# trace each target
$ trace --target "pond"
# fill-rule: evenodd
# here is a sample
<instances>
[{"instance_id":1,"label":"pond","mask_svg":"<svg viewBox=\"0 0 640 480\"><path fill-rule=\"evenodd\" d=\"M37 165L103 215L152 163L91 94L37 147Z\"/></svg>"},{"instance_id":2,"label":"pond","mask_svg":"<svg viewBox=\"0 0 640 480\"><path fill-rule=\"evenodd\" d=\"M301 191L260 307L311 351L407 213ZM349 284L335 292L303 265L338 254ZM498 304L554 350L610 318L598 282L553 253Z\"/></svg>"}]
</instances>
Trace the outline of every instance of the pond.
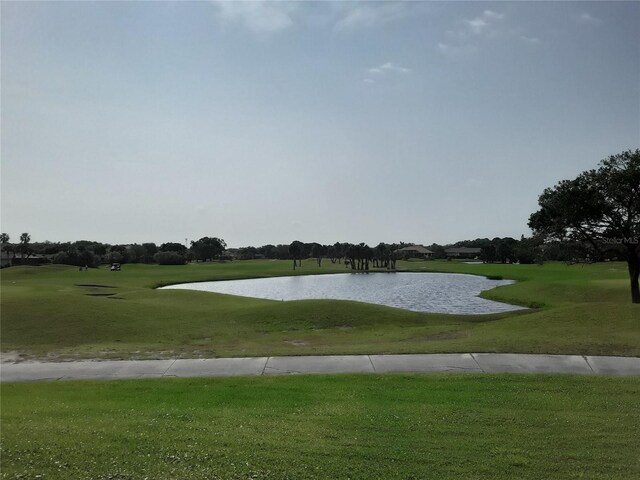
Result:
<instances>
[{"instance_id":1,"label":"pond","mask_svg":"<svg viewBox=\"0 0 640 480\"><path fill-rule=\"evenodd\" d=\"M503 312L524 309L523 307L483 299L477 296L483 291L515 282L511 280L492 280L481 276L461 274L435 273L404 273L356 273L309 275L181 284L162 287L166 289L185 289L275 300L329 299L357 301L388 306L420 312L459 314L482 314Z\"/></svg>"}]
</instances>

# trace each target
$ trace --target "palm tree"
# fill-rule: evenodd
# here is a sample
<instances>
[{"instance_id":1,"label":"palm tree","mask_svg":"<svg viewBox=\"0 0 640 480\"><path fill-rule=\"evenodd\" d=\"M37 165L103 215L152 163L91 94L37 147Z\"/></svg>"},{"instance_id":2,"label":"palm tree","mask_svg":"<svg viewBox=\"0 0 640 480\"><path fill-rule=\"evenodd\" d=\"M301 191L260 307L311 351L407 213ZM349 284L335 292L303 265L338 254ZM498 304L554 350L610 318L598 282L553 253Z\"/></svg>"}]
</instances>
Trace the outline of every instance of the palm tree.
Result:
<instances>
[{"instance_id":1,"label":"palm tree","mask_svg":"<svg viewBox=\"0 0 640 480\"><path fill-rule=\"evenodd\" d=\"M9 242L10 238L8 234L6 233L1 233L0 236L0 241L2 248L2 250L4 250L4 246Z\"/></svg>"},{"instance_id":2,"label":"palm tree","mask_svg":"<svg viewBox=\"0 0 640 480\"><path fill-rule=\"evenodd\" d=\"M29 234L25 232L20 235L20 250L24 259L26 254L28 258L28 254L29 256L28 249L29 243L31 239L30 235Z\"/></svg>"},{"instance_id":3,"label":"palm tree","mask_svg":"<svg viewBox=\"0 0 640 480\"><path fill-rule=\"evenodd\" d=\"M9 242L10 238L8 234L7 233L3 233L1 234L0 235L0 241L1 245L0 248L0 252L5 251L7 251L7 256L8 254L8 249L6 248L6 244Z\"/></svg>"}]
</instances>

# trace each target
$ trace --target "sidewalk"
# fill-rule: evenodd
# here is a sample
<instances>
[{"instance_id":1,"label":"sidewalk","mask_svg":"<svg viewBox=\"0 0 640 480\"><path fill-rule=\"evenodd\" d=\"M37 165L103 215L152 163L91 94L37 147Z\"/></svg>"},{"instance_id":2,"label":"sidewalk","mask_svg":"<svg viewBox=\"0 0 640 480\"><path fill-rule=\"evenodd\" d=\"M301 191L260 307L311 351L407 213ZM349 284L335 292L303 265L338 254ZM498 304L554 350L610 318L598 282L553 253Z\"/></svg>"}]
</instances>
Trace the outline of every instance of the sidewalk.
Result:
<instances>
[{"instance_id":1,"label":"sidewalk","mask_svg":"<svg viewBox=\"0 0 640 480\"><path fill-rule=\"evenodd\" d=\"M53 363L24 363L2 364L0 370L0 381L45 381L83 379L115 379L185 377L248 376L291 374L393 373L499 373L621 375L640 376L640 357L626 357L559 355L503 354L474 353L470 354L435 354L312 356L198 359L145 360L137 361L80 361Z\"/></svg>"}]
</instances>

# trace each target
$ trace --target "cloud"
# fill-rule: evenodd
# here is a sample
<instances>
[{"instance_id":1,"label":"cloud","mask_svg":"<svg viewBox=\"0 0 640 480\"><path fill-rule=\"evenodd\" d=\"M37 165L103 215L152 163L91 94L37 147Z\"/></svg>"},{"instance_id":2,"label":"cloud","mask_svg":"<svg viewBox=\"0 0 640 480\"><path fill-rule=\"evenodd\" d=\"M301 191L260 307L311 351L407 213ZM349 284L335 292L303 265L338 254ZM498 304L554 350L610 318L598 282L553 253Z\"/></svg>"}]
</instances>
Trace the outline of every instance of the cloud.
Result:
<instances>
[{"instance_id":1,"label":"cloud","mask_svg":"<svg viewBox=\"0 0 640 480\"><path fill-rule=\"evenodd\" d=\"M213 4L217 11L217 15L221 22L229 24L239 25L255 33L275 33L289 28L294 25L293 16L298 4L287 2L280 2L262 1L258 2L250 1L214 1Z\"/></svg>"},{"instance_id":2,"label":"cloud","mask_svg":"<svg viewBox=\"0 0 640 480\"><path fill-rule=\"evenodd\" d=\"M483 18L479 17L471 20L465 20L465 22L468 26L471 31L475 34L480 34L490 25Z\"/></svg>"},{"instance_id":3,"label":"cloud","mask_svg":"<svg viewBox=\"0 0 640 480\"><path fill-rule=\"evenodd\" d=\"M500 20L504 19L505 15L500 13L495 12L490 10L485 10L483 13L483 17L489 19Z\"/></svg>"},{"instance_id":4,"label":"cloud","mask_svg":"<svg viewBox=\"0 0 640 480\"><path fill-rule=\"evenodd\" d=\"M470 20L467 19L464 21L467 27L473 34L477 35L484 34L491 31L498 21L503 20L506 15L489 10L485 10L482 15Z\"/></svg>"},{"instance_id":5,"label":"cloud","mask_svg":"<svg viewBox=\"0 0 640 480\"><path fill-rule=\"evenodd\" d=\"M216 15L221 24L238 26L259 34L274 33L285 30L299 23L316 27L324 27L332 25L335 31L351 31L375 27L392 22L407 16L410 8L406 2L308 2L272 1L210 0L216 11Z\"/></svg>"},{"instance_id":6,"label":"cloud","mask_svg":"<svg viewBox=\"0 0 640 480\"><path fill-rule=\"evenodd\" d=\"M354 3L340 4L335 5L340 9L340 17L333 28L337 31L348 31L374 27L388 23L403 17L407 14L407 10L404 3L375 3L371 4Z\"/></svg>"},{"instance_id":7,"label":"cloud","mask_svg":"<svg viewBox=\"0 0 640 480\"><path fill-rule=\"evenodd\" d=\"M539 38L535 37L530 37L525 35L521 35L519 38L524 42L532 45L541 43L541 41Z\"/></svg>"},{"instance_id":8,"label":"cloud","mask_svg":"<svg viewBox=\"0 0 640 480\"><path fill-rule=\"evenodd\" d=\"M372 84L376 82L373 79L369 78L364 78L363 81L365 83Z\"/></svg>"},{"instance_id":9,"label":"cloud","mask_svg":"<svg viewBox=\"0 0 640 480\"><path fill-rule=\"evenodd\" d=\"M459 55L469 54L473 53L477 51L477 47L475 45L467 44L449 44L441 42L437 44L436 48L441 54L450 56Z\"/></svg>"},{"instance_id":10,"label":"cloud","mask_svg":"<svg viewBox=\"0 0 640 480\"><path fill-rule=\"evenodd\" d=\"M412 72L412 69L404 67L389 62L383 64L376 67L370 68L366 71L371 74L382 75L386 73L399 73L404 74Z\"/></svg>"},{"instance_id":11,"label":"cloud","mask_svg":"<svg viewBox=\"0 0 640 480\"><path fill-rule=\"evenodd\" d=\"M584 12L576 16L577 22L584 25L600 25L602 22L602 20L598 18L593 16L586 12Z\"/></svg>"},{"instance_id":12,"label":"cloud","mask_svg":"<svg viewBox=\"0 0 640 480\"><path fill-rule=\"evenodd\" d=\"M489 10L484 10L480 15L474 18L461 20L459 28L453 29L449 29L446 33L449 38L449 42L440 42L436 45L436 49L442 54L449 55L466 54L474 52L478 49L476 45L479 38L493 38L504 34L504 29L501 24L505 18L505 14Z\"/></svg>"}]
</instances>

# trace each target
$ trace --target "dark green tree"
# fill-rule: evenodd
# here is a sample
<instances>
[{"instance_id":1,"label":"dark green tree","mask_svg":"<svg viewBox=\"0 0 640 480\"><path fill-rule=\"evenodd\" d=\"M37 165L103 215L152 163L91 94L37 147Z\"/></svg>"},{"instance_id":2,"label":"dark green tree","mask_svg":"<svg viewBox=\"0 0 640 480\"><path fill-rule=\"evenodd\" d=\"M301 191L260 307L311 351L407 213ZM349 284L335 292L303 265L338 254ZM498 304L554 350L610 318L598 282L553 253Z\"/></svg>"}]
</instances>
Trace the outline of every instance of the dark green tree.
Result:
<instances>
[{"instance_id":1,"label":"dark green tree","mask_svg":"<svg viewBox=\"0 0 640 480\"><path fill-rule=\"evenodd\" d=\"M159 251L154 256L154 260L160 265L183 265L187 262L185 256L178 252L174 251Z\"/></svg>"},{"instance_id":2,"label":"dark green tree","mask_svg":"<svg viewBox=\"0 0 640 480\"><path fill-rule=\"evenodd\" d=\"M632 303L640 303L639 277L640 273L640 149L623 152L601 161L598 168L583 172L572 180L563 180L553 187L545 189L538 201L540 209L529 217L529 225L533 231L548 240L587 242L597 253L612 248L619 248L621 254L627 263L630 281Z\"/></svg>"},{"instance_id":3,"label":"dark green tree","mask_svg":"<svg viewBox=\"0 0 640 480\"><path fill-rule=\"evenodd\" d=\"M167 242L160 245L159 251L166 252L177 252L183 254L185 254L187 247L181 243Z\"/></svg>"},{"instance_id":4,"label":"dark green tree","mask_svg":"<svg viewBox=\"0 0 640 480\"><path fill-rule=\"evenodd\" d=\"M148 243L142 243L142 247L143 247L145 252L142 258L142 263L151 263L155 261L154 257L158 250L158 246L154 243L150 242Z\"/></svg>"},{"instance_id":5,"label":"dark green tree","mask_svg":"<svg viewBox=\"0 0 640 480\"><path fill-rule=\"evenodd\" d=\"M301 266L301 258L303 251L304 246L302 242L296 240L291 243L289 247L289 253L293 260L293 269L296 270L296 262L298 262L298 265Z\"/></svg>"},{"instance_id":6,"label":"dark green tree","mask_svg":"<svg viewBox=\"0 0 640 480\"><path fill-rule=\"evenodd\" d=\"M222 254L226 247L226 243L222 239L215 237L204 237L196 241L191 241L191 250L197 260L207 261L208 260L212 260L217 256Z\"/></svg>"},{"instance_id":7,"label":"dark green tree","mask_svg":"<svg viewBox=\"0 0 640 480\"><path fill-rule=\"evenodd\" d=\"M497 254L496 247L493 243L485 246L481 247L480 259L485 263L494 263L497 258Z\"/></svg>"},{"instance_id":8,"label":"dark green tree","mask_svg":"<svg viewBox=\"0 0 640 480\"><path fill-rule=\"evenodd\" d=\"M1 251L7 251L6 246L10 240L10 236L6 233L1 233L0 236Z\"/></svg>"},{"instance_id":9,"label":"dark green tree","mask_svg":"<svg viewBox=\"0 0 640 480\"><path fill-rule=\"evenodd\" d=\"M31 238L29 234L25 232L20 235L20 242L19 249L22 255L22 258L28 257L30 253L29 244L31 240Z\"/></svg>"},{"instance_id":10,"label":"dark green tree","mask_svg":"<svg viewBox=\"0 0 640 480\"><path fill-rule=\"evenodd\" d=\"M311 247L311 256L315 258L317 263L318 267L321 267L321 262L323 257L326 253L326 251L325 247L320 244L316 243L313 243Z\"/></svg>"}]
</instances>

